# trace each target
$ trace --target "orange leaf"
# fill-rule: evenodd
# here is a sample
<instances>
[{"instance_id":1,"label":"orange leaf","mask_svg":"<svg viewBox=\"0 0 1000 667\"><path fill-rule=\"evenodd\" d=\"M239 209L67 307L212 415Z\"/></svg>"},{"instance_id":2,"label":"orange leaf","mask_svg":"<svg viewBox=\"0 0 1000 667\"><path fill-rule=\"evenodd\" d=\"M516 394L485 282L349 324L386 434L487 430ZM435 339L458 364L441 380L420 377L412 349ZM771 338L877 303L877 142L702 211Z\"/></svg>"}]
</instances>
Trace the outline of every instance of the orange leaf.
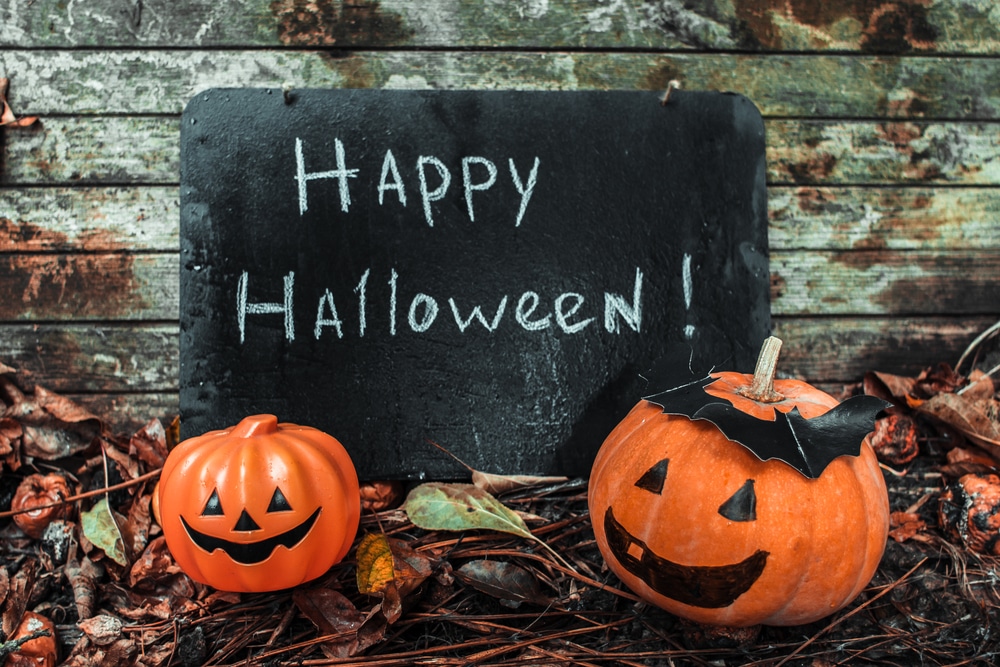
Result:
<instances>
[{"instance_id":1,"label":"orange leaf","mask_svg":"<svg viewBox=\"0 0 1000 667\"><path fill-rule=\"evenodd\" d=\"M37 117L34 116L17 119L9 105L6 99L6 95L9 83L9 79L5 78L0 78L0 126L21 127L25 127L30 125L37 121Z\"/></svg>"}]
</instances>

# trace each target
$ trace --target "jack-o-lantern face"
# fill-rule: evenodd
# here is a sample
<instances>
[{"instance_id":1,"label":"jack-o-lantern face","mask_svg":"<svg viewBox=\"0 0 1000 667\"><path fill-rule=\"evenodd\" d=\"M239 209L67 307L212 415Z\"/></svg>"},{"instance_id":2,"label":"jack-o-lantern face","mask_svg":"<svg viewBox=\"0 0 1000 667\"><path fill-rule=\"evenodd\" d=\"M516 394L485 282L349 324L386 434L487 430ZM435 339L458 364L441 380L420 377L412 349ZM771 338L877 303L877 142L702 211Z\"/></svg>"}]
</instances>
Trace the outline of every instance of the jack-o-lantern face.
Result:
<instances>
[{"instance_id":1,"label":"jack-o-lantern face","mask_svg":"<svg viewBox=\"0 0 1000 667\"><path fill-rule=\"evenodd\" d=\"M322 507L317 507L309 516L287 530L275 535L250 542L243 542L216 536L197 530L181 515L180 520L192 542L206 552L210 553L216 550L221 550L237 563L248 565L255 565L268 559L279 545L292 550L308 535L320 514ZM252 536L262 529L244 507L231 531L238 535ZM218 489L213 489L201 514L201 518L226 516L219 498ZM274 493L265 513L294 511L279 487L275 487ZM206 523L213 520L207 519Z\"/></svg>"},{"instance_id":2,"label":"jack-o-lantern face","mask_svg":"<svg viewBox=\"0 0 1000 667\"><path fill-rule=\"evenodd\" d=\"M672 561L657 554L642 540L634 536L614 517L614 508L609 506L605 513L603 526L609 550L626 571L642 580L657 594L697 607L716 608L730 605L756 582L765 567L769 553L759 548L739 562L722 565L686 565ZM718 508L718 514L729 521L744 522L756 520L756 496L754 490L754 480L749 479ZM658 496L662 495L667 476L669 459L664 458L642 475L635 483L635 487Z\"/></svg>"},{"instance_id":3,"label":"jack-o-lantern face","mask_svg":"<svg viewBox=\"0 0 1000 667\"><path fill-rule=\"evenodd\" d=\"M233 429L213 432L182 442L169 456L156 492L159 517L170 551L183 570L196 580L226 591L267 591L292 587L321 575L345 556L355 536L360 516L360 498L356 472L345 449L335 439L315 429L280 423L271 415L248 417Z\"/></svg>"},{"instance_id":4,"label":"jack-o-lantern face","mask_svg":"<svg viewBox=\"0 0 1000 667\"><path fill-rule=\"evenodd\" d=\"M596 458L590 478L589 505L597 542L610 569L630 588L646 600L677 615L702 623L733 626L802 624L823 618L850 602L869 581L881 558L888 528L888 500L875 455L866 443L859 455L835 458L815 480L779 460L762 461L746 448L727 439L712 423L664 414L659 406L642 400L609 435ZM827 410L837 402L827 397Z\"/></svg>"}]
</instances>

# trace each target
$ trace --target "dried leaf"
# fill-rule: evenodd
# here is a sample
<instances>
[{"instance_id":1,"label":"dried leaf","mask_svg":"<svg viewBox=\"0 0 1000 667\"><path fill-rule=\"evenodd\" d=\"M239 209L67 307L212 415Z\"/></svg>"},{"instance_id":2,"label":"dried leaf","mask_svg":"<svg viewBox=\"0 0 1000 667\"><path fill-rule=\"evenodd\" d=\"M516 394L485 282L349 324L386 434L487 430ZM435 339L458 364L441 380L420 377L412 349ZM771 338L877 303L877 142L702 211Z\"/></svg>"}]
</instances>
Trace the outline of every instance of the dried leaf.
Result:
<instances>
[{"instance_id":1,"label":"dried leaf","mask_svg":"<svg viewBox=\"0 0 1000 667\"><path fill-rule=\"evenodd\" d=\"M903 543L926 528L926 522L921 518L919 514L904 512L893 512L890 516L890 529L889 536L897 542Z\"/></svg>"},{"instance_id":2,"label":"dried leaf","mask_svg":"<svg viewBox=\"0 0 1000 667\"><path fill-rule=\"evenodd\" d=\"M892 374L877 372L869 372L864 375L863 382L864 393L900 405L905 405L907 396L911 395L916 384L916 379Z\"/></svg>"},{"instance_id":3,"label":"dried leaf","mask_svg":"<svg viewBox=\"0 0 1000 667\"><path fill-rule=\"evenodd\" d=\"M64 568L64 573L72 588L79 619L91 618L95 609L97 597L96 584L103 574L103 568L95 563L91 559L84 556L77 559L75 553L75 548L71 548L71 554Z\"/></svg>"},{"instance_id":4,"label":"dried leaf","mask_svg":"<svg viewBox=\"0 0 1000 667\"><path fill-rule=\"evenodd\" d=\"M357 568L356 575L359 592L371 595L380 595L383 599L382 610L389 624L393 623L401 616L403 601L425 581L433 573L433 561L425 555L413 549L403 540L388 537L383 534L370 533L364 536L357 549Z\"/></svg>"},{"instance_id":5,"label":"dried leaf","mask_svg":"<svg viewBox=\"0 0 1000 667\"><path fill-rule=\"evenodd\" d=\"M541 594L538 579L527 570L512 563L488 560L474 560L462 566L454 573L460 580L475 589L499 599L514 608L524 602L545 606L551 603L550 599Z\"/></svg>"},{"instance_id":6,"label":"dried leaf","mask_svg":"<svg viewBox=\"0 0 1000 667\"><path fill-rule=\"evenodd\" d=\"M384 636L386 623L384 618L377 607L366 615L360 611L342 594L334 590L325 588L307 589L296 588L292 595L292 599L297 608L317 627L321 634L332 636L322 644L323 651L329 658L342 659L353 657L380 641Z\"/></svg>"},{"instance_id":7,"label":"dried leaf","mask_svg":"<svg viewBox=\"0 0 1000 667\"><path fill-rule=\"evenodd\" d=\"M123 536L126 540L127 553L136 554L143 552L148 541L151 524L150 508L151 500L151 495L143 495L135 498L129 507L128 516L120 526Z\"/></svg>"},{"instance_id":8,"label":"dried leaf","mask_svg":"<svg viewBox=\"0 0 1000 667\"><path fill-rule=\"evenodd\" d=\"M508 492L541 485L562 483L568 481L568 477L517 475L502 475L482 472L474 469L472 475L472 481L474 485L491 494L498 495Z\"/></svg>"},{"instance_id":9,"label":"dried leaf","mask_svg":"<svg viewBox=\"0 0 1000 667\"><path fill-rule=\"evenodd\" d=\"M351 601L338 591L326 588L315 588L311 589L295 589L292 598L295 605L317 628L322 634L333 635L356 631L364 621L365 615L355 607Z\"/></svg>"},{"instance_id":10,"label":"dried leaf","mask_svg":"<svg viewBox=\"0 0 1000 667\"><path fill-rule=\"evenodd\" d=\"M10 581L9 574L5 566L0 566L0 609L2 609L4 604L6 601L8 593L10 589Z\"/></svg>"},{"instance_id":11,"label":"dried leaf","mask_svg":"<svg viewBox=\"0 0 1000 667\"><path fill-rule=\"evenodd\" d=\"M0 629L5 637L12 637L21 621L22 617L25 612L37 578L38 562L30 557L21 567L15 575L9 579L9 587L2 611L2 618L0 618Z\"/></svg>"},{"instance_id":12,"label":"dried leaf","mask_svg":"<svg viewBox=\"0 0 1000 667\"><path fill-rule=\"evenodd\" d=\"M471 484L448 484L433 482L419 485L410 491L403 508L410 520L419 527L429 530L459 531L481 529L500 531L534 539L523 520L489 493Z\"/></svg>"},{"instance_id":13,"label":"dried leaf","mask_svg":"<svg viewBox=\"0 0 1000 667\"><path fill-rule=\"evenodd\" d=\"M969 384L959 391L962 396L971 401L988 400L993 398L996 391L996 387L991 377L979 370L973 370L969 377Z\"/></svg>"},{"instance_id":14,"label":"dried leaf","mask_svg":"<svg viewBox=\"0 0 1000 667\"><path fill-rule=\"evenodd\" d=\"M145 424L143 428L133 434L130 440L130 454L136 457L152 469L161 468L164 464L168 452L167 447L167 435L162 423L159 419L154 418Z\"/></svg>"},{"instance_id":15,"label":"dried leaf","mask_svg":"<svg viewBox=\"0 0 1000 667\"><path fill-rule=\"evenodd\" d=\"M177 576L182 574L182 570L173 559L166 545L165 538L161 535L151 541L136 560L129 573L129 585L134 589L139 590L154 591L161 594L168 593L178 594L190 589L189 596L194 594L189 580L185 577L179 577L184 581L185 591L178 591L176 582Z\"/></svg>"},{"instance_id":16,"label":"dried leaf","mask_svg":"<svg viewBox=\"0 0 1000 667\"><path fill-rule=\"evenodd\" d=\"M996 419L1000 411L1000 405L992 399L980 400L970 400L963 394L941 393L924 402L919 408L921 412L931 415L951 426L996 457L1000 457L1000 420Z\"/></svg>"},{"instance_id":17,"label":"dried leaf","mask_svg":"<svg viewBox=\"0 0 1000 667\"><path fill-rule=\"evenodd\" d=\"M117 640L121 637L123 625L122 621L117 617L105 614L101 614L90 618L79 621L77 625L87 636L94 644L102 646L110 644Z\"/></svg>"},{"instance_id":18,"label":"dried leaf","mask_svg":"<svg viewBox=\"0 0 1000 667\"><path fill-rule=\"evenodd\" d=\"M81 526L84 536L95 546L101 549L107 556L120 565L127 567L129 563L125 548L125 541L119 526L124 523L125 519L116 513L109 507L107 498L103 497L95 504L91 510L81 513Z\"/></svg>"},{"instance_id":19,"label":"dried leaf","mask_svg":"<svg viewBox=\"0 0 1000 667\"><path fill-rule=\"evenodd\" d=\"M947 363L939 363L935 367L926 369L920 373L916 379L915 395L919 398L930 398L941 393L954 393L967 383L966 378L959 374Z\"/></svg>"},{"instance_id":20,"label":"dried leaf","mask_svg":"<svg viewBox=\"0 0 1000 667\"><path fill-rule=\"evenodd\" d=\"M403 482L396 480L378 480L360 484L361 507L363 511L381 512L394 507L398 505L403 493Z\"/></svg>"},{"instance_id":21,"label":"dried leaf","mask_svg":"<svg viewBox=\"0 0 1000 667\"><path fill-rule=\"evenodd\" d=\"M97 417L70 400L40 387L36 387L33 397L28 397L6 378L0 377L0 394L6 394L9 404L2 416L16 420L22 426L21 445L23 454L45 460L52 460L77 454L87 449L102 430L101 422Z\"/></svg>"},{"instance_id":22,"label":"dried leaf","mask_svg":"<svg viewBox=\"0 0 1000 667\"><path fill-rule=\"evenodd\" d=\"M388 585L393 582L395 575L394 560L386 535L370 533L363 537L357 548L357 570L356 575L359 592L366 594L375 594L380 592Z\"/></svg>"},{"instance_id":23,"label":"dried leaf","mask_svg":"<svg viewBox=\"0 0 1000 667\"><path fill-rule=\"evenodd\" d=\"M0 418L0 473L5 467L12 471L17 470L20 466L20 462L19 453L23 430L20 424L15 420L11 418Z\"/></svg>"},{"instance_id":24,"label":"dried leaf","mask_svg":"<svg viewBox=\"0 0 1000 667\"><path fill-rule=\"evenodd\" d=\"M18 119L14 114L6 99L6 95L9 83L9 78L0 78L0 126L19 127L25 127L30 125L37 121L37 117L33 116Z\"/></svg>"},{"instance_id":25,"label":"dried leaf","mask_svg":"<svg viewBox=\"0 0 1000 667\"><path fill-rule=\"evenodd\" d=\"M507 492L537 485L567 482L567 477L547 477L523 475L500 475L476 470L447 449L434 441L428 440L428 443L445 453L471 472L472 482L475 486L489 493L498 495Z\"/></svg>"}]
</instances>

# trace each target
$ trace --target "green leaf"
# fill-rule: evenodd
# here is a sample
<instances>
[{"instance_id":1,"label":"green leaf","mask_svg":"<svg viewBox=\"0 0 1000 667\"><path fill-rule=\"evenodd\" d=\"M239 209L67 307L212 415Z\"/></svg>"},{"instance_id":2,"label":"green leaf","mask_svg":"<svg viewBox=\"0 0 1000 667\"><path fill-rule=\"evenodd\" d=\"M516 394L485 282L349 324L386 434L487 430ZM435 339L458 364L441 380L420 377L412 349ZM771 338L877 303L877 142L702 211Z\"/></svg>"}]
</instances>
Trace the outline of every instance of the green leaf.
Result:
<instances>
[{"instance_id":1,"label":"green leaf","mask_svg":"<svg viewBox=\"0 0 1000 667\"><path fill-rule=\"evenodd\" d=\"M106 497L100 500L88 511L81 513L81 525L84 536L93 544L104 551L106 555L120 565L125 566L129 565L121 532Z\"/></svg>"},{"instance_id":2,"label":"green leaf","mask_svg":"<svg viewBox=\"0 0 1000 667\"><path fill-rule=\"evenodd\" d=\"M448 484L433 482L420 485L411 490L402 508L414 525L424 529L456 531L479 529L500 531L536 540L519 516L487 492L471 484Z\"/></svg>"}]
</instances>

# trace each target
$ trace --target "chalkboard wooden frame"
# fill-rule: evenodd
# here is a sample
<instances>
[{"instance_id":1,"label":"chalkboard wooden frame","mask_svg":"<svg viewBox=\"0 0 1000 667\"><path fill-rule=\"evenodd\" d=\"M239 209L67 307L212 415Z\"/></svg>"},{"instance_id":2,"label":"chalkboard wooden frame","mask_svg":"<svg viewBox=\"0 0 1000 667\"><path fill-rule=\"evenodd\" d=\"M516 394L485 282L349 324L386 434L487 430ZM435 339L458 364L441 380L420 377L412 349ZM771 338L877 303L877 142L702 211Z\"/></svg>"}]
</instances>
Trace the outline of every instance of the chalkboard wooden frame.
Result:
<instances>
[{"instance_id":1,"label":"chalkboard wooden frame","mask_svg":"<svg viewBox=\"0 0 1000 667\"><path fill-rule=\"evenodd\" d=\"M426 442L433 439L476 468L493 472L586 475L600 442L642 393L640 374L671 344L688 342L702 357L749 371L758 344L770 332L763 121L752 102L735 94L674 91L666 106L655 93L624 91L551 92L216 89L192 98L181 119L181 417L184 437L232 425L248 414L264 412L330 432L347 446L363 478L449 478L465 471Z\"/></svg>"}]
</instances>

